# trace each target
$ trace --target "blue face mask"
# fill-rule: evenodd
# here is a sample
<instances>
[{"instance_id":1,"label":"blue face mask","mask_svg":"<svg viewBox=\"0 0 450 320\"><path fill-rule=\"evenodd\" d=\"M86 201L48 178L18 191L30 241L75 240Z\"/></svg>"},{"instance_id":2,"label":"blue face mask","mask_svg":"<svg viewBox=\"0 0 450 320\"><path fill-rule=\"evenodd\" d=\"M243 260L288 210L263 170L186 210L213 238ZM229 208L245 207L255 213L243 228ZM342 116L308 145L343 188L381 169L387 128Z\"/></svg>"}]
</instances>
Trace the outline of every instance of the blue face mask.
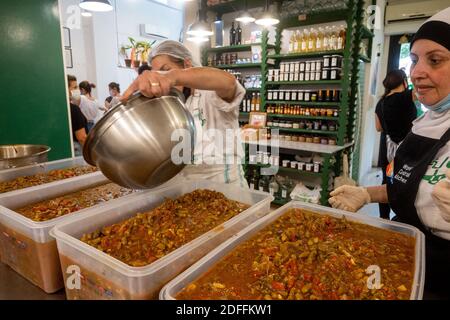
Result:
<instances>
[{"instance_id":1,"label":"blue face mask","mask_svg":"<svg viewBox=\"0 0 450 320\"><path fill-rule=\"evenodd\" d=\"M441 113L450 109L450 93L448 96L437 103L435 105L429 106L424 105L427 109L438 113Z\"/></svg>"}]
</instances>

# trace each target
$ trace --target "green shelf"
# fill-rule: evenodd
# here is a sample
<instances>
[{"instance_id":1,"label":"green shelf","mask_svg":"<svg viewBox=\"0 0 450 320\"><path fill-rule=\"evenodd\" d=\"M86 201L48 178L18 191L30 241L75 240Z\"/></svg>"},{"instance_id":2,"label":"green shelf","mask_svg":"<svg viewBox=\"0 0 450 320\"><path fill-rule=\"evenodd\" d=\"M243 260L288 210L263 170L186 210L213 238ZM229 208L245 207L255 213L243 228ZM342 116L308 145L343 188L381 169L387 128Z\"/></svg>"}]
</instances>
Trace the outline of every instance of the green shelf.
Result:
<instances>
[{"instance_id":1,"label":"green shelf","mask_svg":"<svg viewBox=\"0 0 450 320\"><path fill-rule=\"evenodd\" d=\"M372 60L368 57L364 55L360 54L359 56L358 54L358 59L362 60L363 62L370 63L371 61Z\"/></svg>"},{"instance_id":2,"label":"green shelf","mask_svg":"<svg viewBox=\"0 0 450 320\"><path fill-rule=\"evenodd\" d=\"M275 104L283 104L292 105L292 104L304 106L321 106L338 107L340 104L340 102L315 102L295 101L289 101L271 100L266 100L266 105Z\"/></svg>"},{"instance_id":3,"label":"green shelf","mask_svg":"<svg viewBox=\"0 0 450 320\"><path fill-rule=\"evenodd\" d=\"M324 120L337 121L340 119L337 117L317 116L313 116L297 115L292 115L276 114L272 114L268 113L267 115L268 117L277 118L282 118L297 119L301 119L320 120Z\"/></svg>"},{"instance_id":4,"label":"green shelf","mask_svg":"<svg viewBox=\"0 0 450 320\"><path fill-rule=\"evenodd\" d=\"M269 81L265 83L268 85L338 85L342 83L342 81L340 80L322 80L318 81Z\"/></svg>"},{"instance_id":5,"label":"green shelf","mask_svg":"<svg viewBox=\"0 0 450 320\"><path fill-rule=\"evenodd\" d=\"M292 173L300 174L301 175L306 176L317 177L321 177L322 173L319 172L319 173L301 170L291 168L283 167L279 166L279 172ZM269 168L270 166L271 165L263 164L255 164L247 163L247 165L256 167L265 168Z\"/></svg>"},{"instance_id":6,"label":"green shelf","mask_svg":"<svg viewBox=\"0 0 450 320\"><path fill-rule=\"evenodd\" d=\"M261 89L259 88L246 88L246 91L249 92L260 92Z\"/></svg>"},{"instance_id":7,"label":"green shelf","mask_svg":"<svg viewBox=\"0 0 450 320\"><path fill-rule=\"evenodd\" d=\"M249 116L250 113L248 112L240 112L239 115L242 116Z\"/></svg>"},{"instance_id":8,"label":"green shelf","mask_svg":"<svg viewBox=\"0 0 450 320\"><path fill-rule=\"evenodd\" d=\"M233 52L239 52L250 51L252 46L260 46L263 44L259 43L253 43L251 44L245 44L229 46L225 46L212 48L207 49L207 52L212 53ZM268 44L267 47L269 49L275 49L275 45Z\"/></svg>"},{"instance_id":9,"label":"green shelf","mask_svg":"<svg viewBox=\"0 0 450 320\"><path fill-rule=\"evenodd\" d=\"M369 39L374 37L374 33L365 26L363 25L361 29L362 31L362 38L365 39Z\"/></svg>"},{"instance_id":10,"label":"green shelf","mask_svg":"<svg viewBox=\"0 0 450 320\"><path fill-rule=\"evenodd\" d=\"M270 129L277 129L280 131L290 132L295 133L302 133L317 134L334 135L338 135L338 131L329 131L317 130L299 129L287 128L283 128L271 126Z\"/></svg>"},{"instance_id":11,"label":"green shelf","mask_svg":"<svg viewBox=\"0 0 450 320\"><path fill-rule=\"evenodd\" d=\"M282 206L288 203L291 200L276 199L272 201L272 204L278 205Z\"/></svg>"},{"instance_id":12,"label":"green shelf","mask_svg":"<svg viewBox=\"0 0 450 320\"><path fill-rule=\"evenodd\" d=\"M221 69L225 69L242 68L259 68L261 67L261 63L247 63L245 64L241 64L223 65L215 66L215 68Z\"/></svg>"},{"instance_id":13,"label":"green shelf","mask_svg":"<svg viewBox=\"0 0 450 320\"><path fill-rule=\"evenodd\" d=\"M281 60L306 58L321 57L325 55L342 54L345 52L342 50L331 50L329 51L322 51L307 53L298 53L278 54L268 55L269 60L270 59L281 59Z\"/></svg>"}]
</instances>

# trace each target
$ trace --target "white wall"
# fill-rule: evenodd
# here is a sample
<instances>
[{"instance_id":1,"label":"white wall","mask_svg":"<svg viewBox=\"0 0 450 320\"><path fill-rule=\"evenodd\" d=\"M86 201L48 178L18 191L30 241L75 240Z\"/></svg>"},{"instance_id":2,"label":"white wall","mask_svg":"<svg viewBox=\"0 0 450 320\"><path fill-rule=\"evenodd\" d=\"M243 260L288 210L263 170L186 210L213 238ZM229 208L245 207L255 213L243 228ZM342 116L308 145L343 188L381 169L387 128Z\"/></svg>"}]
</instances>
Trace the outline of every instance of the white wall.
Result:
<instances>
[{"instance_id":1,"label":"white wall","mask_svg":"<svg viewBox=\"0 0 450 320\"><path fill-rule=\"evenodd\" d=\"M184 23L183 10L183 1L176 0L110 0L115 9L109 13L95 12L92 17L78 17L79 23L75 23L75 27L71 30L72 50L74 65L74 69L66 69L66 73L75 75L79 81L88 80L96 84L97 88L93 93L101 103L109 95L108 84L113 81L119 83L123 92L137 76L137 72L133 69L125 68L124 63L119 57L119 49L122 44L128 44L128 36L138 40L154 41L140 35L139 24L150 24L167 34L169 39L178 40ZM60 0L62 14L62 25L73 24L73 13L70 6L78 6L80 0Z\"/></svg>"}]
</instances>

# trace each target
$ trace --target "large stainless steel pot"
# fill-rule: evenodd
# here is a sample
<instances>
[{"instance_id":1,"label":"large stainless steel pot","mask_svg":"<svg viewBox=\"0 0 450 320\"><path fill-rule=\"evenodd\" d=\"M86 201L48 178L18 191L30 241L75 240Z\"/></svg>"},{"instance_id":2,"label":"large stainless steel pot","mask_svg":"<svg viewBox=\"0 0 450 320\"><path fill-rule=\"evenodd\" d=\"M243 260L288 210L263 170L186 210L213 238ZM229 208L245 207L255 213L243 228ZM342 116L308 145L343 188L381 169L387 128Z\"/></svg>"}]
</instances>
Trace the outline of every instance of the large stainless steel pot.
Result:
<instances>
[{"instance_id":1,"label":"large stainless steel pot","mask_svg":"<svg viewBox=\"0 0 450 320\"><path fill-rule=\"evenodd\" d=\"M0 145L0 170L25 166L45 162L48 160L48 153L51 149L50 147L43 145L16 144L14 145Z\"/></svg>"},{"instance_id":2,"label":"large stainless steel pot","mask_svg":"<svg viewBox=\"0 0 450 320\"><path fill-rule=\"evenodd\" d=\"M171 159L171 151L178 141L171 141L172 132L177 129L184 129L191 134L189 144L193 151L195 135L195 126L191 113L184 107L184 96L179 92L173 89L170 96L150 99L138 93L133 96L126 104L119 104L112 108L93 128L88 135L83 151L83 156L87 162L98 167L106 177L118 184L125 187L137 189L144 189L153 188L166 182L182 170L185 164L175 165Z\"/></svg>"}]
</instances>

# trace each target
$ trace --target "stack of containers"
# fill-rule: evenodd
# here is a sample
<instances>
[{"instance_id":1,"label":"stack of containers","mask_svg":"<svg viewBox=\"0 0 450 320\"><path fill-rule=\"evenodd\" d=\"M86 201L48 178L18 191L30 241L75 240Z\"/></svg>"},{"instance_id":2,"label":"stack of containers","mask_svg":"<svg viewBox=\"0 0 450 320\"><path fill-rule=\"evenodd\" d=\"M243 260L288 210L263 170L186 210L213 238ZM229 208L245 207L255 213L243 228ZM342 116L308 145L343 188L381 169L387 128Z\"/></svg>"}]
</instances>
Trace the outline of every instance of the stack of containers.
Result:
<instances>
[{"instance_id":1,"label":"stack of containers","mask_svg":"<svg viewBox=\"0 0 450 320\"><path fill-rule=\"evenodd\" d=\"M268 193L240 188L231 188L225 184L220 184L205 180L189 180L184 183L168 186L155 191L147 191L133 197L120 199L104 206L93 209L88 213L57 225L50 233L56 240L66 287L66 295L68 299L148 299L157 298L160 290L165 284L199 259L231 236L267 214L270 210L270 204L273 199ZM146 266L140 267L133 267L120 261L105 253L98 250L79 240L84 235L133 217L139 213L150 210L158 206L167 198L177 198L198 189L207 189L221 192L229 199L250 205L248 209L222 224ZM77 286L77 275L79 275L79 281Z\"/></svg>"},{"instance_id":2,"label":"stack of containers","mask_svg":"<svg viewBox=\"0 0 450 320\"><path fill-rule=\"evenodd\" d=\"M49 236L50 229L59 222L66 220L75 215L85 213L90 208L82 210L44 222L36 222L14 211L16 209L34 203L57 197L83 189L93 187L110 182L100 171L36 186L13 191L0 194L0 258L2 262L8 265L28 280L48 293L55 292L63 287L58 255L54 239ZM86 164L82 158L72 158L21 168L7 170L0 172L0 180L5 181L24 176Z\"/></svg>"}]
</instances>

